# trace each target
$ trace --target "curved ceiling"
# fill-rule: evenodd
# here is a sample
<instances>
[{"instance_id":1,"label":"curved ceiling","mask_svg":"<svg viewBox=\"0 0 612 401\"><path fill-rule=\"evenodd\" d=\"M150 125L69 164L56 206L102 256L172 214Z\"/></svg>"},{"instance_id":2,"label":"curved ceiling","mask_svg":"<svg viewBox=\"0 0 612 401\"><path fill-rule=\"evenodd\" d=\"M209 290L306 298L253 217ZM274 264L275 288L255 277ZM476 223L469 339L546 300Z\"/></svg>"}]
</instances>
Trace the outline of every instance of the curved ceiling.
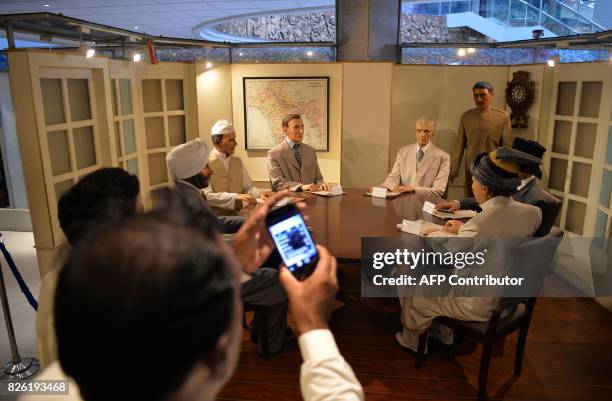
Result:
<instances>
[{"instance_id":1,"label":"curved ceiling","mask_svg":"<svg viewBox=\"0 0 612 401\"><path fill-rule=\"evenodd\" d=\"M0 14L14 14L40 12L60 13L66 16L85 20L124 29L141 32L156 36L160 35L179 38L195 38L193 30L196 26L203 24L209 21L234 16L278 10L295 9L335 5L335 0L215 0L211 1L185 0L95 0L91 1L77 0L42 0L38 1L24 0L2 1L0 3Z\"/></svg>"}]
</instances>

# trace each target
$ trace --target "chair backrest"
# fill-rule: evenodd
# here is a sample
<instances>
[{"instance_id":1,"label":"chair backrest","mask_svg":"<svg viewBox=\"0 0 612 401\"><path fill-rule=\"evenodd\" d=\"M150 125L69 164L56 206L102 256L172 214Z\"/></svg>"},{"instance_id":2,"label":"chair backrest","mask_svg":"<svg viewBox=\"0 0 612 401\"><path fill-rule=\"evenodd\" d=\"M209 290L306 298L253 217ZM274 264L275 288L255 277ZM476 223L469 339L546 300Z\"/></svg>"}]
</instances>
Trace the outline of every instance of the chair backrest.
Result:
<instances>
[{"instance_id":1,"label":"chair backrest","mask_svg":"<svg viewBox=\"0 0 612 401\"><path fill-rule=\"evenodd\" d=\"M525 278L520 288L508 287L502 292L500 297L496 299L494 310L501 311L515 306L524 302L527 298L537 296L542 287L544 279L550 274L552 262L554 256L564 234L562 230L555 229L547 235L543 237L530 240L525 242L519 246L512 259L508 272L511 277L521 277Z\"/></svg>"}]
</instances>

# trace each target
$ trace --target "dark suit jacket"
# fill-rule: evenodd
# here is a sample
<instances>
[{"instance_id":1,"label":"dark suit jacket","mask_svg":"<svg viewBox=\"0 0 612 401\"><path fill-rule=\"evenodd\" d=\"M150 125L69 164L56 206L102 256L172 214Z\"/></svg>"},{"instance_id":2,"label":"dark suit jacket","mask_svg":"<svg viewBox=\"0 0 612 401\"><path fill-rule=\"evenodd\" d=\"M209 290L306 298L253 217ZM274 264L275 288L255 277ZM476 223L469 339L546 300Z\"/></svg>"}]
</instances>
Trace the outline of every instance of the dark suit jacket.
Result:
<instances>
[{"instance_id":1,"label":"dark suit jacket","mask_svg":"<svg viewBox=\"0 0 612 401\"><path fill-rule=\"evenodd\" d=\"M543 190L537 184L537 179L534 178L520 190L512 196L514 200L539 207L542 212L542 222L535 234L536 237L544 236L549 233L562 206L562 202L554 196ZM475 210L479 212L481 211L480 207L474 198L467 198L460 201L460 208Z\"/></svg>"}]
</instances>

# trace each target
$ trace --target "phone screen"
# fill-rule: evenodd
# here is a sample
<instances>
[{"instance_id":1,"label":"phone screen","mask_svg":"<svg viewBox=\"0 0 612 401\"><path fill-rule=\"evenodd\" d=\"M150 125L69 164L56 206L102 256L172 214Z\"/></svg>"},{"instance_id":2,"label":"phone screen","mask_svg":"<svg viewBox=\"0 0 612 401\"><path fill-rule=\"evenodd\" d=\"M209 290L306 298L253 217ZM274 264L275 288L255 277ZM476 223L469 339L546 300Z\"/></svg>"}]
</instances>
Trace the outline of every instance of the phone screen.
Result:
<instances>
[{"instance_id":1,"label":"phone screen","mask_svg":"<svg viewBox=\"0 0 612 401\"><path fill-rule=\"evenodd\" d=\"M269 219L268 226L269 231L284 262L288 269L294 274L301 275L305 268L318 260L318 253L314 242L301 215L297 209L293 208L288 208L282 213L277 213L274 219Z\"/></svg>"}]
</instances>

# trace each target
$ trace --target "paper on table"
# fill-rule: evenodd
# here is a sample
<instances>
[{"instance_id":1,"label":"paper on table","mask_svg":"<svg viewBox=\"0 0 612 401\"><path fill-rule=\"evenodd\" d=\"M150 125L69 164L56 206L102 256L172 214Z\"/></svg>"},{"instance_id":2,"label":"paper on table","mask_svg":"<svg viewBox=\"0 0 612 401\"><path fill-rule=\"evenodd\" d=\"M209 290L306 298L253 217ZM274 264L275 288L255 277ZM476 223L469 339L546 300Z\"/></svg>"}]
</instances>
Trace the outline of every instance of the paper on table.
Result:
<instances>
[{"instance_id":1,"label":"paper on table","mask_svg":"<svg viewBox=\"0 0 612 401\"><path fill-rule=\"evenodd\" d=\"M386 198L387 194L387 188L379 187L373 187L372 189L371 196L373 197L382 198Z\"/></svg>"},{"instance_id":2,"label":"paper on table","mask_svg":"<svg viewBox=\"0 0 612 401\"><path fill-rule=\"evenodd\" d=\"M428 222L421 219L417 220L410 220L404 219L402 224L398 224L398 228L403 232L420 236L425 236L421 234L421 230L425 228L434 228L441 231L443 230L443 226Z\"/></svg>"},{"instance_id":3,"label":"paper on table","mask_svg":"<svg viewBox=\"0 0 612 401\"><path fill-rule=\"evenodd\" d=\"M375 197L383 198L387 199L391 199L396 197L402 194L402 192L394 192L386 190L386 196L378 196L374 195L374 192L366 192L365 195Z\"/></svg>"},{"instance_id":4,"label":"paper on table","mask_svg":"<svg viewBox=\"0 0 612 401\"><path fill-rule=\"evenodd\" d=\"M435 204L431 202L427 201L424 202L422 210L426 213L431 214L433 215L435 211Z\"/></svg>"},{"instance_id":5,"label":"paper on table","mask_svg":"<svg viewBox=\"0 0 612 401\"><path fill-rule=\"evenodd\" d=\"M313 191L312 193L323 196L329 196L327 197L343 195L345 193L342 189L341 185L339 184L335 184L337 185L332 185L328 191L320 190L322 191Z\"/></svg>"}]
</instances>

